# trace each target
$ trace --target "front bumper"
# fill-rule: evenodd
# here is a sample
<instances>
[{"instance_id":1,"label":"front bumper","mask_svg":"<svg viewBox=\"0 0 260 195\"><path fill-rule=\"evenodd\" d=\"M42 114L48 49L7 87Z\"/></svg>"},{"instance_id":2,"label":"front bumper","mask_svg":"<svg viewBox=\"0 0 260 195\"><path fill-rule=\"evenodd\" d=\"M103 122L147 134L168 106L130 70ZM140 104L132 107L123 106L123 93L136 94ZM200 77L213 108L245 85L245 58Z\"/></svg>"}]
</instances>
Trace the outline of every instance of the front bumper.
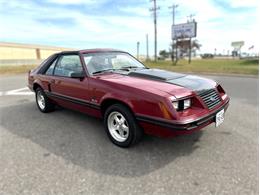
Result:
<instances>
[{"instance_id":1,"label":"front bumper","mask_svg":"<svg viewBox=\"0 0 260 195\"><path fill-rule=\"evenodd\" d=\"M218 112L223 109L225 110L228 108L229 104L229 100L227 100L223 105L211 113L207 115L192 121L185 122L176 124L177 123L167 122L163 120L157 119L155 119L150 117L138 115L136 118L139 122L146 123L147 123L158 126L173 130L182 131L189 131L202 128L203 127L213 122L217 113Z\"/></svg>"}]
</instances>

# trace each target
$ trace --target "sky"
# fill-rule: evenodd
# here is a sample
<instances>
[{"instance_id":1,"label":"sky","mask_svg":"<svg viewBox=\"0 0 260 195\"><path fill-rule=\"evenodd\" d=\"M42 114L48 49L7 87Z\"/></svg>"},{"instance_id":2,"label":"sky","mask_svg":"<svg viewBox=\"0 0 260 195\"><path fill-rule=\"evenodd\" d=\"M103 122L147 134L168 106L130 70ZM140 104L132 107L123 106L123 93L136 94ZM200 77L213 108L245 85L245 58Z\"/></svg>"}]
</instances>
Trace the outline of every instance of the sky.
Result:
<instances>
[{"instance_id":1,"label":"sky","mask_svg":"<svg viewBox=\"0 0 260 195\"><path fill-rule=\"evenodd\" d=\"M153 15L149 10L153 5L150 0L41 0L0 0L0 41L7 42L38 44L64 47L80 49L97 48L112 48L124 50L136 55L136 48L137 42L140 42L140 53L146 55L146 33L149 37L149 54L154 55L154 36ZM254 49L249 52L259 52L259 43L257 38L259 33L259 5L258 0L199 0L156 0L159 7L157 20L158 26L158 52L164 49L169 50L171 39L172 11L169 7L173 4L178 4L175 15L175 23L186 23L188 15L194 14L194 18L197 22L197 40L202 46L200 50L201 53L214 53L215 47L217 52L226 54L232 51L231 42L236 41L246 41L241 51L248 52L248 48L254 45Z\"/></svg>"}]
</instances>

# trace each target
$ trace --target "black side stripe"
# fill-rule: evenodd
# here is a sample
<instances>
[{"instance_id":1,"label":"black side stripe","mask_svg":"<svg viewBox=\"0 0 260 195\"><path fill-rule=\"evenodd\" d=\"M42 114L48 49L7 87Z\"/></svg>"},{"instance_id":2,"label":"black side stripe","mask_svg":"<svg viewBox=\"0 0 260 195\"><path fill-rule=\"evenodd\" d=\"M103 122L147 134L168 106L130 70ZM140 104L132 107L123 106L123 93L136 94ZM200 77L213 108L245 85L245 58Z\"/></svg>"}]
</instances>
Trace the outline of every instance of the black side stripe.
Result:
<instances>
[{"instance_id":1,"label":"black side stripe","mask_svg":"<svg viewBox=\"0 0 260 195\"><path fill-rule=\"evenodd\" d=\"M186 130L188 129L184 126L182 126L170 123L164 122L165 121L156 120L152 118L145 116L138 116L137 114L136 119L141 122L145 122L156 125L163 127L164 127L177 130Z\"/></svg>"},{"instance_id":2,"label":"black side stripe","mask_svg":"<svg viewBox=\"0 0 260 195\"><path fill-rule=\"evenodd\" d=\"M81 105L95 109L98 109L99 111L100 107L100 106L96 104L86 101L70 97L54 93L46 91L45 92L47 96L56 98L67 101L77 104Z\"/></svg>"}]
</instances>

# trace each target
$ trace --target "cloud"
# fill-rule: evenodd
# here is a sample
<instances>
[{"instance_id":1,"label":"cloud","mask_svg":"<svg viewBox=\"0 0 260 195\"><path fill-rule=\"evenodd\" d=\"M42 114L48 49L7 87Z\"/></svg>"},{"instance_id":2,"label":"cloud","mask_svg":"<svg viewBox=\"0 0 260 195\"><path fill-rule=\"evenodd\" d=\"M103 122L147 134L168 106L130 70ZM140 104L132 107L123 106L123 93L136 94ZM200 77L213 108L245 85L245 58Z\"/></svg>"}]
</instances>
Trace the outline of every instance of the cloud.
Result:
<instances>
[{"instance_id":1,"label":"cloud","mask_svg":"<svg viewBox=\"0 0 260 195\"><path fill-rule=\"evenodd\" d=\"M134 54L136 49L136 42L140 41L140 50L143 55L146 51L145 40L145 36L148 32L150 43L150 55L153 50L153 20L152 15L148 10L152 5L149 1L143 2L137 1L136 5L133 1L110 4L108 0L95 1L94 5L92 0L63 0L48 0L52 3L40 3L29 0L21 4L19 0L7 1L0 0L0 25L5 28L0 28L0 41L11 41L27 43L34 43L79 48L111 47L129 51ZM236 11L223 8L223 6L216 6L216 1L203 1L177 0L178 6L176 14L176 23L186 22L187 18L186 16L190 14L195 14L195 18L198 23L198 36L197 38L202 45L201 52L213 52L216 47L221 53L223 49L227 50L231 50L230 45L231 41L238 41L243 40L249 45L254 45L258 49L258 42L255 40L257 31L255 25L258 19L256 11L249 9L241 11ZM171 29L172 19L171 10L167 8L172 4L172 0L158 1L158 3L161 8L158 13L158 51L164 49L168 49L171 41ZM228 2L232 6L232 0Z\"/></svg>"},{"instance_id":2,"label":"cloud","mask_svg":"<svg viewBox=\"0 0 260 195\"><path fill-rule=\"evenodd\" d=\"M259 1L257 0L248 0L244 1L234 0L230 0L229 2L232 7L234 8L247 7L245 8L250 7L258 7L259 5Z\"/></svg>"},{"instance_id":3,"label":"cloud","mask_svg":"<svg viewBox=\"0 0 260 195\"><path fill-rule=\"evenodd\" d=\"M198 23L197 38L202 45L201 52L214 52L215 47L219 51L228 50L232 50L231 45L231 41L238 41L242 40L246 42L246 45L255 45L255 48L260 49L256 39L257 35L256 25L258 22L258 18L255 5L257 4L256 1L250 1L247 5L247 1L243 1L246 5L237 3L235 2L243 2L241 1L235 1L231 0L226 2L225 6L218 1L209 0L205 1L200 1L198 4L198 1L184 0L178 0L174 2L179 5L176 11L176 23L182 23L187 21L187 16L190 14L195 14L194 18ZM165 28L171 24L166 24L166 18L164 21L164 25L161 25L160 29ZM171 3L171 1L166 1L162 4L165 6ZM233 7L239 8L241 9L233 9ZM246 46L241 49L245 49L248 47ZM165 36L168 32L164 32Z\"/></svg>"},{"instance_id":4,"label":"cloud","mask_svg":"<svg viewBox=\"0 0 260 195\"><path fill-rule=\"evenodd\" d=\"M149 9L146 7L139 7L128 6L124 7L121 7L119 8L120 10L129 14L134 14L140 16L149 16L150 14Z\"/></svg>"},{"instance_id":5,"label":"cloud","mask_svg":"<svg viewBox=\"0 0 260 195\"><path fill-rule=\"evenodd\" d=\"M47 0L47 2L57 4L72 5L72 4L76 5L83 4L92 4L97 2L94 0Z\"/></svg>"},{"instance_id":6,"label":"cloud","mask_svg":"<svg viewBox=\"0 0 260 195\"><path fill-rule=\"evenodd\" d=\"M0 29L0 39L3 41L14 41L45 44L52 44L64 46L71 46L79 48L100 47L113 47L127 50L129 49L135 48L135 44L141 37L151 23L145 19L141 19L135 16L121 16L113 15L109 17L85 14L68 8L60 7L51 7L46 8L34 3L28 3L26 6L22 5L17 5L13 3L10 3L5 5L10 9L15 11L12 13L8 13L8 20L1 20L1 25L6 27ZM57 22L65 19L65 21L61 23ZM67 24L66 20L71 22ZM23 14L23 18L19 16Z\"/></svg>"}]
</instances>

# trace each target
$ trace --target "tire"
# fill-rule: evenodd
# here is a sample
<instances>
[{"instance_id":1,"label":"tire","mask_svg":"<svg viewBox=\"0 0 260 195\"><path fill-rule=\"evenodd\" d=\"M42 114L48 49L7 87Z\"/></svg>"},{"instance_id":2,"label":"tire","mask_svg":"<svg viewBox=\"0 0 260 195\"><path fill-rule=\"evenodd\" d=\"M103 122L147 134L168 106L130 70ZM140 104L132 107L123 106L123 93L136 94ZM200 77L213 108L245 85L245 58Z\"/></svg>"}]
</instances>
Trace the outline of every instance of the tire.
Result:
<instances>
[{"instance_id":1,"label":"tire","mask_svg":"<svg viewBox=\"0 0 260 195\"><path fill-rule=\"evenodd\" d=\"M138 143L141 139L143 135L143 131L139 126L136 120L130 110L125 106L121 104L115 104L108 107L109 108L105 111L104 118L104 123L107 135L112 142L113 143L118 146L123 147L125 148Z\"/></svg>"},{"instance_id":2,"label":"tire","mask_svg":"<svg viewBox=\"0 0 260 195\"><path fill-rule=\"evenodd\" d=\"M41 112L46 113L51 112L55 110L55 104L51 102L42 89L43 88L38 87L35 91L35 97L37 106Z\"/></svg>"}]
</instances>

